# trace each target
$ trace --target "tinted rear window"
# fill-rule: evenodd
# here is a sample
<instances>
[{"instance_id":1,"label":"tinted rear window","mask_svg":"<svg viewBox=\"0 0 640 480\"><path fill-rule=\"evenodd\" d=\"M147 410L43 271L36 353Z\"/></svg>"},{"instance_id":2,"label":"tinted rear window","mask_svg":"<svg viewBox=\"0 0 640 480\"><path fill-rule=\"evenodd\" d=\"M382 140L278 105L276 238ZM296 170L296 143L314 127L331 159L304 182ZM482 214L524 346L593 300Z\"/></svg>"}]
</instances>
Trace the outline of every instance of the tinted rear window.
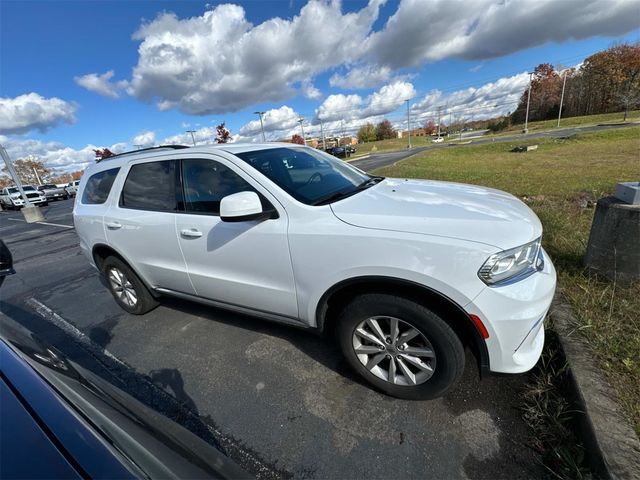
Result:
<instances>
[{"instance_id":1,"label":"tinted rear window","mask_svg":"<svg viewBox=\"0 0 640 480\"><path fill-rule=\"evenodd\" d=\"M176 191L176 160L168 160L132 165L124 185L120 201L120 206L126 208L156 211L169 211L173 212L177 210Z\"/></svg>"},{"instance_id":2,"label":"tinted rear window","mask_svg":"<svg viewBox=\"0 0 640 480\"><path fill-rule=\"evenodd\" d=\"M101 204L105 202L108 197L111 188L119 170L119 168L113 168L92 175L88 180L83 193L82 200L82 204Z\"/></svg>"}]
</instances>

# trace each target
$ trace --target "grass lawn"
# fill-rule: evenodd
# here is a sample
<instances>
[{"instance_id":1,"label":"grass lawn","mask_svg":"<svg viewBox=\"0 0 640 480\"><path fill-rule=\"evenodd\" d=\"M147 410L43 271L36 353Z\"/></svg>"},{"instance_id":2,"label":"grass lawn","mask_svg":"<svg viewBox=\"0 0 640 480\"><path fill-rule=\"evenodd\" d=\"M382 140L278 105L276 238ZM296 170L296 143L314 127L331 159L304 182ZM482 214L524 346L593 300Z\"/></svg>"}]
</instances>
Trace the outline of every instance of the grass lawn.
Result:
<instances>
[{"instance_id":1,"label":"grass lawn","mask_svg":"<svg viewBox=\"0 0 640 480\"><path fill-rule=\"evenodd\" d=\"M377 174L394 177L438 179L483 185L507 191L525 200L541 219L544 227L543 243L558 270L559 286L572 304L579 320L577 327L591 344L600 364L607 373L639 435L640 431L640 282L625 287L595 276L585 271L582 264L597 198L613 193L617 181L631 181L640 179L640 126L580 135L567 139L537 139L538 150L525 153L508 152L518 142L475 146L467 146L423 152L393 166L378 170Z\"/></svg>"}]
</instances>

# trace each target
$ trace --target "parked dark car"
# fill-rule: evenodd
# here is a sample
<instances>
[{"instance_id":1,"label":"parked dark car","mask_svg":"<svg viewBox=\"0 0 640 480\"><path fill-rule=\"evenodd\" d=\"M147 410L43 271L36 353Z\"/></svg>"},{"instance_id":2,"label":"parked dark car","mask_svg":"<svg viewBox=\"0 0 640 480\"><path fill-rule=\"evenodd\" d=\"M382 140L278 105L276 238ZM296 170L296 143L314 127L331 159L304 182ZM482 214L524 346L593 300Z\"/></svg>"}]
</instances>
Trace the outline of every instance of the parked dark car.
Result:
<instances>
[{"instance_id":1,"label":"parked dark car","mask_svg":"<svg viewBox=\"0 0 640 480\"><path fill-rule=\"evenodd\" d=\"M247 474L220 451L177 424L146 406L94 373L91 365L76 363L21 324L6 316L2 320L0 343L0 442L2 453L0 464L0 478L82 478L105 479L159 478L250 478Z\"/></svg>"},{"instance_id":2,"label":"parked dark car","mask_svg":"<svg viewBox=\"0 0 640 480\"><path fill-rule=\"evenodd\" d=\"M330 154L339 158L346 158L350 156L349 152L343 147L331 147L326 150L326 152Z\"/></svg>"},{"instance_id":3,"label":"parked dark car","mask_svg":"<svg viewBox=\"0 0 640 480\"><path fill-rule=\"evenodd\" d=\"M356 153L356 147L352 145L347 145L344 147L348 154L348 155L352 155L352 154Z\"/></svg>"},{"instance_id":4,"label":"parked dark car","mask_svg":"<svg viewBox=\"0 0 640 480\"><path fill-rule=\"evenodd\" d=\"M16 273L13 267L13 261L11 252L2 240L0 240L0 287L2 284L6 276Z\"/></svg>"}]
</instances>

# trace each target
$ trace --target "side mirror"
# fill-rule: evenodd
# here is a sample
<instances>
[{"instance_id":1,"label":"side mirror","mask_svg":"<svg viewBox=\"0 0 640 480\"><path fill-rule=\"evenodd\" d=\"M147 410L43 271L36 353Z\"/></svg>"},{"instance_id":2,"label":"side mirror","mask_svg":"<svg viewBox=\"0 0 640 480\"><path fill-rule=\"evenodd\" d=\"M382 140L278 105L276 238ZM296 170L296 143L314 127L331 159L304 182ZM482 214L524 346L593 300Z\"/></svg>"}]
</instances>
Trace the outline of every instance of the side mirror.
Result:
<instances>
[{"instance_id":1,"label":"side mirror","mask_svg":"<svg viewBox=\"0 0 640 480\"><path fill-rule=\"evenodd\" d=\"M243 191L222 198L220 205L220 217L222 221L229 222L238 222L256 220L265 216L259 196L255 192Z\"/></svg>"}]
</instances>

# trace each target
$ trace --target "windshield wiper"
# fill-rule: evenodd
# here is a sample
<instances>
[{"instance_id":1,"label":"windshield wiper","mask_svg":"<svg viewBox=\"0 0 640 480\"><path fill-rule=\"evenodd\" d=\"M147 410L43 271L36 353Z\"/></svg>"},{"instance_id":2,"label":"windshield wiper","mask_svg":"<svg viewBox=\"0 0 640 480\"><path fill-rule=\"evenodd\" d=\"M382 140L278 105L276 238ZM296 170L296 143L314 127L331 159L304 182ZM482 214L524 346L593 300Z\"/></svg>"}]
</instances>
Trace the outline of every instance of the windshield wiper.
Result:
<instances>
[{"instance_id":1,"label":"windshield wiper","mask_svg":"<svg viewBox=\"0 0 640 480\"><path fill-rule=\"evenodd\" d=\"M345 198L375 185L386 178L378 175L367 179L353 189L348 191L342 191L336 192L320 198L313 203L314 206L317 206L327 204Z\"/></svg>"}]
</instances>

